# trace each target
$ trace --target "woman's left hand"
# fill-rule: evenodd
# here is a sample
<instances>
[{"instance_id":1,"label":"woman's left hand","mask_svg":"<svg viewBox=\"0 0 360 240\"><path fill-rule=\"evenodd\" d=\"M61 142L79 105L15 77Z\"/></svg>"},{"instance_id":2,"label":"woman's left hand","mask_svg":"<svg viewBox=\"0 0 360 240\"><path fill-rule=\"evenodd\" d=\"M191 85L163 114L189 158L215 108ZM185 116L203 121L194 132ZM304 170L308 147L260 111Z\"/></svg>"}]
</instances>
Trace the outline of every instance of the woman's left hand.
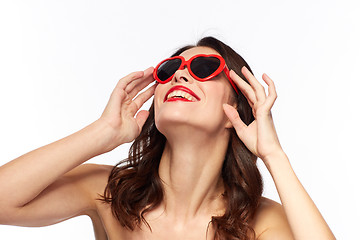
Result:
<instances>
[{"instance_id":1,"label":"woman's left hand","mask_svg":"<svg viewBox=\"0 0 360 240\"><path fill-rule=\"evenodd\" d=\"M224 104L224 111L234 127L239 137L248 149L254 154L263 160L266 165L268 159L282 152L282 150L274 125L271 113L271 109L277 97L274 82L265 74L263 74L262 78L268 86L268 96L266 93L264 88L245 66L241 70L244 76L245 76L249 83L246 82L233 71L230 72L230 77L236 84L247 99L251 107L255 119L251 124L247 125L243 122L235 108L227 104Z\"/></svg>"}]
</instances>

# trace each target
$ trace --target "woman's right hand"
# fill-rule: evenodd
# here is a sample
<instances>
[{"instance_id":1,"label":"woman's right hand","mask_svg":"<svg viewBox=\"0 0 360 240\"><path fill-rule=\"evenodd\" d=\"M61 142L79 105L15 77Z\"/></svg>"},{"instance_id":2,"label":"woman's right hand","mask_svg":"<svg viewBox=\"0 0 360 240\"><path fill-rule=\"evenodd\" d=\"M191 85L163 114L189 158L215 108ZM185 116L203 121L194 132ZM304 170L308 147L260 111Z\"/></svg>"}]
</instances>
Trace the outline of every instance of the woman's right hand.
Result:
<instances>
[{"instance_id":1,"label":"woman's right hand","mask_svg":"<svg viewBox=\"0 0 360 240\"><path fill-rule=\"evenodd\" d=\"M64 138L27 153L0 167L0 196L5 196L0 198L0 224L24 226L46 226L80 215L86 214L90 216L97 211L96 205L98 194L102 192L106 185L112 167L97 165L81 165L86 161L97 155L110 151L123 143L131 141L138 136L149 114L148 111L139 111L140 107L154 94L156 83L144 92L137 94L154 80L152 76L153 67L144 71L132 73L120 80L113 91L106 107L102 115L98 120L82 129Z\"/></svg>"},{"instance_id":2,"label":"woman's right hand","mask_svg":"<svg viewBox=\"0 0 360 240\"><path fill-rule=\"evenodd\" d=\"M155 84L142 93L138 95L138 93L155 80L152 75L154 69L151 67L143 71L135 72L128 75L121 79L120 79L112 93L105 109L99 120L99 121L108 125L111 129L111 135L109 139L109 143L105 152L112 150L123 143L130 142L138 136L149 114L147 110L138 111L142 106L154 93L157 84Z\"/></svg>"}]
</instances>

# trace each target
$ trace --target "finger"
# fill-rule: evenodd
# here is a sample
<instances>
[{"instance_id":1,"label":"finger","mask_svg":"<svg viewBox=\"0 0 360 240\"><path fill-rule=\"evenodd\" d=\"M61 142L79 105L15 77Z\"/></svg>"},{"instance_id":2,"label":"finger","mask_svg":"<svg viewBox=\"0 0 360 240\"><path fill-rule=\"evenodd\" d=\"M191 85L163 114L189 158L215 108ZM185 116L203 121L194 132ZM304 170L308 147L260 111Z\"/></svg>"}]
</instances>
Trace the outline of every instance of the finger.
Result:
<instances>
[{"instance_id":1,"label":"finger","mask_svg":"<svg viewBox=\"0 0 360 240\"><path fill-rule=\"evenodd\" d=\"M230 72L230 76L231 78L239 88L248 101L251 107L253 106L256 101L256 98L255 93L252 87L244 80L232 70Z\"/></svg>"},{"instance_id":2,"label":"finger","mask_svg":"<svg viewBox=\"0 0 360 240\"><path fill-rule=\"evenodd\" d=\"M274 103L277 98L277 93L275 87L275 85L273 81L268 75L264 73L262 77L265 82L268 86L268 97L266 99L265 103L268 107L269 109L272 108L272 107Z\"/></svg>"},{"instance_id":3,"label":"finger","mask_svg":"<svg viewBox=\"0 0 360 240\"><path fill-rule=\"evenodd\" d=\"M223 108L225 113L230 121L234 127L240 138L241 133L247 126L241 119L236 109L228 104L223 104Z\"/></svg>"},{"instance_id":4,"label":"finger","mask_svg":"<svg viewBox=\"0 0 360 240\"><path fill-rule=\"evenodd\" d=\"M149 115L149 111L145 110L140 110L142 111L139 111L135 118L137 123L139 127L140 132L141 131L144 124Z\"/></svg>"},{"instance_id":5,"label":"finger","mask_svg":"<svg viewBox=\"0 0 360 240\"><path fill-rule=\"evenodd\" d=\"M133 88L129 93L128 91L129 98L132 99L141 91L145 88L150 84L155 81L151 73L149 76L147 73L145 73L143 78L141 78Z\"/></svg>"},{"instance_id":6,"label":"finger","mask_svg":"<svg viewBox=\"0 0 360 240\"><path fill-rule=\"evenodd\" d=\"M124 77L119 80L115 88L115 89L119 88L125 90L128 84L135 80L136 80L143 77L144 75L144 71L139 71L131 73Z\"/></svg>"},{"instance_id":7,"label":"finger","mask_svg":"<svg viewBox=\"0 0 360 240\"><path fill-rule=\"evenodd\" d=\"M260 83L253 75L244 65L241 70L242 73L246 78L249 82L252 88L254 89L256 98L258 101L263 102L266 98L265 88L260 84Z\"/></svg>"},{"instance_id":8,"label":"finger","mask_svg":"<svg viewBox=\"0 0 360 240\"><path fill-rule=\"evenodd\" d=\"M132 112L134 115L142 106L142 105L154 95L155 87L156 89L157 84L155 84L149 88L145 91L138 95L133 101L136 104L137 108L138 109L133 109Z\"/></svg>"},{"instance_id":9,"label":"finger","mask_svg":"<svg viewBox=\"0 0 360 240\"><path fill-rule=\"evenodd\" d=\"M133 95L131 98L133 98L139 91L145 87L151 82L155 80L152 76L153 71L153 67L151 67L147 69L142 72L144 73L142 77L134 80L130 82L129 83L125 88L125 93L126 91L129 95L129 96ZM134 96L134 92L135 92L135 94ZM135 91L134 91L133 90L135 89Z\"/></svg>"},{"instance_id":10,"label":"finger","mask_svg":"<svg viewBox=\"0 0 360 240\"><path fill-rule=\"evenodd\" d=\"M126 100L127 96L127 95L124 91L117 87L116 87L111 94L107 104L103 113L104 114L105 114L110 111L114 110L116 111L120 111L121 106L122 102Z\"/></svg>"}]
</instances>

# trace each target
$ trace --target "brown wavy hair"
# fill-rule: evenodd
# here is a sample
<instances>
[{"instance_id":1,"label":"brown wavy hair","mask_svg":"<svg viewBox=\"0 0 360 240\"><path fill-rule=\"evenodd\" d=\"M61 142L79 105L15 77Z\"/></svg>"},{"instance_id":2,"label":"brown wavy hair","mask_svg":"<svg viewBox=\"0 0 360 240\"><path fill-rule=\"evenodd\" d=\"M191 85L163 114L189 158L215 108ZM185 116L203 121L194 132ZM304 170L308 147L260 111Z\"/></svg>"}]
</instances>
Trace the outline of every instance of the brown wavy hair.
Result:
<instances>
[{"instance_id":1,"label":"brown wavy hair","mask_svg":"<svg viewBox=\"0 0 360 240\"><path fill-rule=\"evenodd\" d=\"M111 204L112 213L118 220L122 226L132 230L144 223L151 229L144 217L144 214L156 208L162 202L164 195L162 183L158 173L160 161L166 141L165 136L159 132L155 125L154 114L154 103L149 110L150 114L144 125L140 134L134 141L130 148L128 158L120 162L112 169L104 193L101 197L101 201ZM263 191L263 185L261 176L256 164L256 156L249 151L238 137L234 129L231 128L228 146L221 172L225 189L223 194L226 205L224 216L213 216L211 222L215 229L215 239L224 240L242 240L255 238L255 233L250 224L257 208ZM195 45L189 45L181 48L171 56L176 56L189 49L198 46L209 47L217 51L225 60L228 67L233 70L240 76L245 79L240 70L244 65L251 71L245 60L231 48L214 37L204 37ZM241 118L246 124L250 124L254 119L251 108L243 94L238 94L237 99L237 110Z\"/></svg>"}]
</instances>

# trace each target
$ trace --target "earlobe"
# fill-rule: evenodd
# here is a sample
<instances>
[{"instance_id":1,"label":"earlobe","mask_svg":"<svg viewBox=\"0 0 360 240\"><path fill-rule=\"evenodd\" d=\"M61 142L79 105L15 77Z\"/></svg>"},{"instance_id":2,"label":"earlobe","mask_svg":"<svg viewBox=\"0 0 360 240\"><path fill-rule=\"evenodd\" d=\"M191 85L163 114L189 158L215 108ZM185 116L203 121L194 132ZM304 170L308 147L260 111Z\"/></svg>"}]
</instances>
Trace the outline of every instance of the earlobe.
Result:
<instances>
[{"instance_id":1,"label":"earlobe","mask_svg":"<svg viewBox=\"0 0 360 240\"><path fill-rule=\"evenodd\" d=\"M227 121L225 125L225 128L228 129L233 128L233 126L230 120L228 118Z\"/></svg>"}]
</instances>

